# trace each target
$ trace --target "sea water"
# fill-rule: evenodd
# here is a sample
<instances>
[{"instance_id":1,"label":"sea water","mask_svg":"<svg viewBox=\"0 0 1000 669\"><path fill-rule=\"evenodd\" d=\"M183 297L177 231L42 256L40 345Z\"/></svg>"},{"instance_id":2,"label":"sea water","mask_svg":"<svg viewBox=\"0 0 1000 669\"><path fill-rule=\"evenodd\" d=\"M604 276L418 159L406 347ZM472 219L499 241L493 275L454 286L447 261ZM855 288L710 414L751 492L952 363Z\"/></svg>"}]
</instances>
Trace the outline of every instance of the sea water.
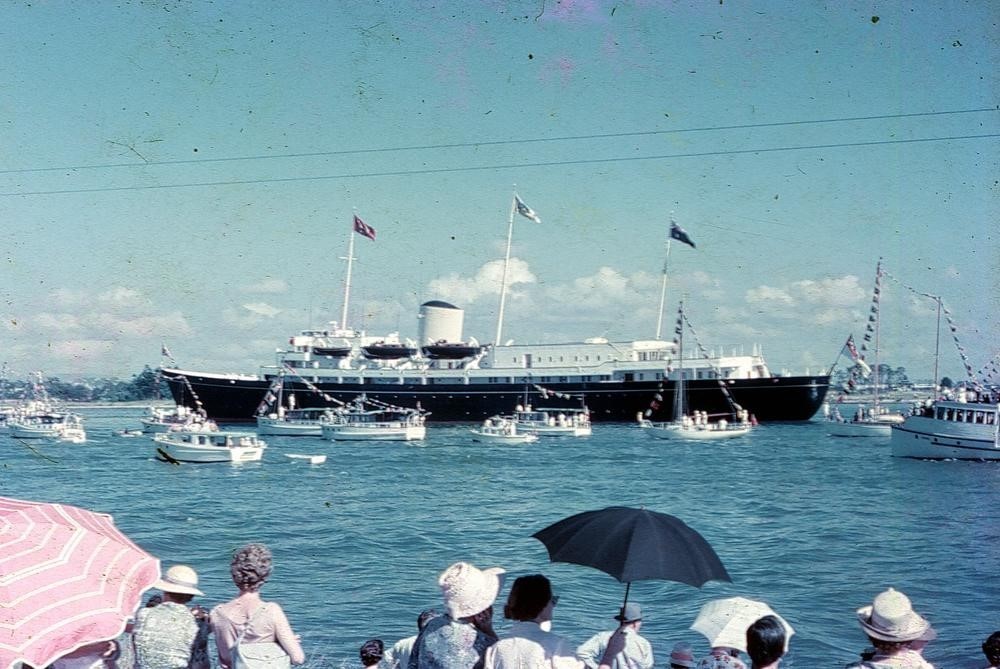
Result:
<instances>
[{"instance_id":1,"label":"sea water","mask_svg":"<svg viewBox=\"0 0 1000 669\"><path fill-rule=\"evenodd\" d=\"M707 538L734 580L697 587L655 580L632 583L629 598L644 607L643 634L651 641L660 669L675 641L690 641L700 654L708 650L706 639L688 629L702 604L717 597L742 596L765 601L796 628L784 667L838 667L857 658L866 641L854 612L890 585L907 594L940 634L924 653L938 668L984 667L980 643L1000 626L1000 468L994 463L913 461L891 457L887 440L829 438L822 422L762 425L747 437L712 444L658 441L632 424L596 424L589 438L549 438L521 446L474 443L468 425L429 425L425 442L330 442L308 437L271 437L262 463L173 465L153 460L154 447L147 437L115 437L114 430L139 427L139 409L85 410L89 442L81 445L36 443L0 436L0 495L68 503L112 513L119 527L167 566L186 562L199 572L206 607L236 595L228 570L231 550L249 541L265 542L274 552L275 568L262 594L282 604L307 653L310 667L358 667L358 647L369 638L382 638L388 645L415 632L418 612L442 605L436 578L450 564L464 559L480 567L503 566L511 576L544 572L560 596L552 629L578 644L600 629L611 629L626 587L599 570L551 561L533 533L568 515L615 505L640 507L677 516ZM285 458L283 453L328 454L322 466ZM500 615L506 587L496 608L495 626L502 635L508 624Z\"/></svg>"}]
</instances>

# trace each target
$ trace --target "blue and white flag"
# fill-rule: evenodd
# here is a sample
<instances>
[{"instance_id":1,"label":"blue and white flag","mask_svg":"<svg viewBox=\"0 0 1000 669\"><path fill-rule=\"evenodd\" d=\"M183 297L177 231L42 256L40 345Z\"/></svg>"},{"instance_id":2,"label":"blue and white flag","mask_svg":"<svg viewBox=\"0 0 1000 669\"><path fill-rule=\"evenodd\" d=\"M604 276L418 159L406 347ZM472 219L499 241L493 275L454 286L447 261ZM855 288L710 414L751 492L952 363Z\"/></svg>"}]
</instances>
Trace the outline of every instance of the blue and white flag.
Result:
<instances>
[{"instance_id":1,"label":"blue and white flag","mask_svg":"<svg viewBox=\"0 0 1000 669\"><path fill-rule=\"evenodd\" d=\"M541 223L540 217L515 194L514 197L515 206L517 213L537 223Z\"/></svg>"},{"instance_id":2,"label":"blue and white flag","mask_svg":"<svg viewBox=\"0 0 1000 669\"><path fill-rule=\"evenodd\" d=\"M694 243L690 238L684 229L677 225L675 222L671 221L670 237L681 242L689 245L693 248L696 248Z\"/></svg>"}]
</instances>

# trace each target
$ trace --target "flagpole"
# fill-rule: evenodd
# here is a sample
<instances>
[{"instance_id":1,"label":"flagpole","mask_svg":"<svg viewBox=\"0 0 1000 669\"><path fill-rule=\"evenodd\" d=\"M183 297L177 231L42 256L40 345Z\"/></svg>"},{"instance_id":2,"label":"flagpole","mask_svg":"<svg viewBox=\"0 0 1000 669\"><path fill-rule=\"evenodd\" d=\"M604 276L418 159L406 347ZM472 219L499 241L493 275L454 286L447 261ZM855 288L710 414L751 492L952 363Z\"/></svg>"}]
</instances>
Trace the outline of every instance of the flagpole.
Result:
<instances>
[{"instance_id":1,"label":"flagpole","mask_svg":"<svg viewBox=\"0 0 1000 669\"><path fill-rule=\"evenodd\" d=\"M663 315L668 276L668 267L671 244L671 240L668 233L666 244L666 253L663 267L661 285L661 291L660 296L655 339L660 341Z\"/></svg>"},{"instance_id":2,"label":"flagpole","mask_svg":"<svg viewBox=\"0 0 1000 669\"><path fill-rule=\"evenodd\" d=\"M347 320L352 269L355 232L354 228L353 217L352 219L352 226L349 235L349 246L348 253L346 258L347 262L347 266L340 326L343 329L348 329Z\"/></svg>"},{"instance_id":3,"label":"flagpole","mask_svg":"<svg viewBox=\"0 0 1000 669\"><path fill-rule=\"evenodd\" d=\"M501 346L501 339L506 295L510 255L511 250L514 216L516 205L516 189L512 197L508 223L508 230L505 257L504 262L502 276L496 335L494 342L494 346Z\"/></svg>"},{"instance_id":4,"label":"flagpole","mask_svg":"<svg viewBox=\"0 0 1000 669\"><path fill-rule=\"evenodd\" d=\"M873 405L877 414L879 406L879 382L880 378L879 374L880 332L880 303L881 281L882 271L881 266L882 258L880 257L877 265L875 287L874 303L876 308L874 363L875 361L874 382Z\"/></svg>"},{"instance_id":5,"label":"flagpole","mask_svg":"<svg viewBox=\"0 0 1000 669\"><path fill-rule=\"evenodd\" d=\"M935 348L934 369L934 396L937 397L939 385L938 374L939 349L940 341L940 325L941 317L942 301L940 296L935 296L934 298L937 303L937 313L936 336Z\"/></svg>"}]
</instances>

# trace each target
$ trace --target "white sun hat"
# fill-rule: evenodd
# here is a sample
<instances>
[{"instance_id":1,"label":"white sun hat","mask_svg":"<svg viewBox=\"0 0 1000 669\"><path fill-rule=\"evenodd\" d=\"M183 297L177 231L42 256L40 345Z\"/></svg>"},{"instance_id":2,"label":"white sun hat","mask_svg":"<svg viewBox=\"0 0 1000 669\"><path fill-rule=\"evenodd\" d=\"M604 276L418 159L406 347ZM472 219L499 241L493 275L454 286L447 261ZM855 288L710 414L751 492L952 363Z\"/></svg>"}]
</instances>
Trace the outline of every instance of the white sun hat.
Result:
<instances>
[{"instance_id":1,"label":"white sun hat","mask_svg":"<svg viewBox=\"0 0 1000 669\"><path fill-rule=\"evenodd\" d=\"M929 633L930 625L928 621L914 611L908 596L891 588L874 597L873 604L857 609L857 617L866 634L876 639L892 642L902 642L920 639Z\"/></svg>"},{"instance_id":2,"label":"white sun hat","mask_svg":"<svg viewBox=\"0 0 1000 669\"><path fill-rule=\"evenodd\" d=\"M505 574L505 570L497 567L481 570L466 562L459 562L452 565L441 574L438 581L442 591L444 603L448 613L453 619L457 619L474 615L486 609L494 603L503 584Z\"/></svg>"},{"instance_id":3,"label":"white sun hat","mask_svg":"<svg viewBox=\"0 0 1000 669\"><path fill-rule=\"evenodd\" d=\"M162 591L183 594L200 595L204 595L204 593L196 587L198 583L198 576L194 569L185 565L174 565L167 570L166 574L151 586Z\"/></svg>"}]
</instances>

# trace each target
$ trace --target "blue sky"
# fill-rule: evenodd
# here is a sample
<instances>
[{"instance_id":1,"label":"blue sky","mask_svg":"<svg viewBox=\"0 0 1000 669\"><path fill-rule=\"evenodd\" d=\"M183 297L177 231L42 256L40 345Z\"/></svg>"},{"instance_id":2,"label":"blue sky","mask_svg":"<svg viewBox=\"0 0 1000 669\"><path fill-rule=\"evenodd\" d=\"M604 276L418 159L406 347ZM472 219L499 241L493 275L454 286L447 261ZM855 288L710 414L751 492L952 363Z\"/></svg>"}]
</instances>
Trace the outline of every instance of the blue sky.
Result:
<instances>
[{"instance_id":1,"label":"blue sky","mask_svg":"<svg viewBox=\"0 0 1000 669\"><path fill-rule=\"evenodd\" d=\"M445 299L466 310L466 335L493 340L508 210L514 186L543 222L517 219L504 336L520 342L653 337L670 212L698 246L671 245L666 333L681 295L704 345L726 351L761 345L774 371L828 368L848 334L863 335L879 256L891 274L882 291L882 360L929 378L934 347L935 304L912 291L941 295L971 366L977 371L997 355L1000 305L998 7L995 3L619 2L535 2L239 2L5 3L0 10L0 309L0 356L14 378L37 369L54 375L130 375L159 361L161 341L184 368L254 373L293 332L339 318L350 220L354 210L378 231L378 240L356 239L350 325L415 337L417 305L429 299ZM964 368L946 321L942 330L942 372L960 378Z\"/></svg>"}]
</instances>

